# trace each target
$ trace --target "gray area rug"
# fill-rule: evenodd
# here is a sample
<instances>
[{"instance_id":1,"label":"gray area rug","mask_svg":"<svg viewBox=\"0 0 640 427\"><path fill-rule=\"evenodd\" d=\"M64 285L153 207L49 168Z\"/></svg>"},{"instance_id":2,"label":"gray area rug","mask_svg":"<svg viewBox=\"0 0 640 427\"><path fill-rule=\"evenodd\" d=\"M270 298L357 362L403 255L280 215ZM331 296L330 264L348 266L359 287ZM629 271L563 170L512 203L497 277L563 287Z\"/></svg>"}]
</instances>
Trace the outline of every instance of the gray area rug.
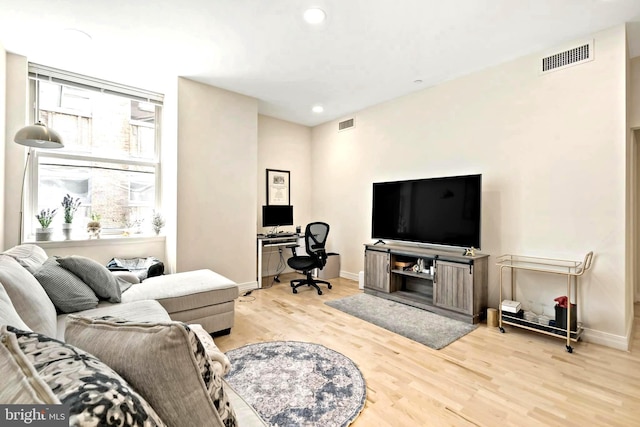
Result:
<instances>
[{"instance_id":1,"label":"gray area rug","mask_svg":"<svg viewBox=\"0 0 640 427\"><path fill-rule=\"evenodd\" d=\"M252 344L226 352L232 367L225 379L260 415L271 426L341 427L349 425L359 414L364 406L366 398L366 387L364 379L360 371L353 361L340 353L318 344L290 341L278 341Z\"/></svg>"},{"instance_id":2,"label":"gray area rug","mask_svg":"<svg viewBox=\"0 0 640 427\"><path fill-rule=\"evenodd\" d=\"M400 303L371 295L363 293L344 298L325 302L325 304L393 332L428 346L436 350L444 347L477 328L477 326L442 316L420 309Z\"/></svg>"}]
</instances>

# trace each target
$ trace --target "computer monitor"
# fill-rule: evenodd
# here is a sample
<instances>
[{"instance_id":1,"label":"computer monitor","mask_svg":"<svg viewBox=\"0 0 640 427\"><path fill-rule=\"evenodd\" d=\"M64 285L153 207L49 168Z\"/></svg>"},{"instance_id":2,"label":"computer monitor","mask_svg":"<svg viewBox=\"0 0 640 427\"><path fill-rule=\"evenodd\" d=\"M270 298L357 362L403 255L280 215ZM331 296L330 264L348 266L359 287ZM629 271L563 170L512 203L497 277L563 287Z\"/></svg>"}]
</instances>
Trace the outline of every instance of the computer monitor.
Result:
<instances>
[{"instance_id":1,"label":"computer monitor","mask_svg":"<svg viewBox=\"0 0 640 427\"><path fill-rule=\"evenodd\" d=\"M262 207L262 223L263 227L275 227L280 226L293 225L293 206L289 205L268 205Z\"/></svg>"}]
</instances>

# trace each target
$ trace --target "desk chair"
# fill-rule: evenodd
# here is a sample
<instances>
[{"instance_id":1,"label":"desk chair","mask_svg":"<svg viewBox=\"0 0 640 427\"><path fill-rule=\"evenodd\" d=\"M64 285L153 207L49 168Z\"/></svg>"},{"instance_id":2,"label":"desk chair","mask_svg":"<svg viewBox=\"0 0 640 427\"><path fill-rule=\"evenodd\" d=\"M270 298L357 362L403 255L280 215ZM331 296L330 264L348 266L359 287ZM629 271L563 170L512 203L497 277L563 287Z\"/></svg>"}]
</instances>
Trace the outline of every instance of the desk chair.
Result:
<instances>
[{"instance_id":1,"label":"desk chair","mask_svg":"<svg viewBox=\"0 0 640 427\"><path fill-rule=\"evenodd\" d=\"M297 255L294 246L292 249L293 253L293 257L289 258L287 262L292 269L303 271L307 278L302 279L295 279L290 282L294 294L297 293L297 288L304 285L313 286L317 291L319 296L323 294L318 284L320 283L327 284L329 289L333 287L328 281L314 279L311 274L314 269L323 269L327 261L327 255L325 246L330 226L322 222L314 222L307 225L305 231L305 246L307 255Z\"/></svg>"}]
</instances>

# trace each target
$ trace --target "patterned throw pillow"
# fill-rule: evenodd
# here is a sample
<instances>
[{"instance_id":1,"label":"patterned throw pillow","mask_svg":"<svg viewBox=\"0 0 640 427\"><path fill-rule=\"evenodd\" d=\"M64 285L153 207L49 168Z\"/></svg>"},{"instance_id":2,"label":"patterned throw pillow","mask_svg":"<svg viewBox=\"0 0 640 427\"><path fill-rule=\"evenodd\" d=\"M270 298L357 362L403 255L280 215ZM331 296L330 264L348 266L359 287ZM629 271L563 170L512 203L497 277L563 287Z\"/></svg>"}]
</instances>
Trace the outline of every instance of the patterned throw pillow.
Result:
<instances>
[{"instance_id":1,"label":"patterned throw pillow","mask_svg":"<svg viewBox=\"0 0 640 427\"><path fill-rule=\"evenodd\" d=\"M50 389L57 399L70 406L69 426L123 426L142 427L165 426L152 407L123 379L109 367L92 355L75 347L37 333L21 331L10 326L3 326L0 332L1 340L16 340L20 349L39 377Z\"/></svg>"},{"instance_id":2,"label":"patterned throw pillow","mask_svg":"<svg viewBox=\"0 0 640 427\"><path fill-rule=\"evenodd\" d=\"M65 337L66 341L95 355L121 375L154 407L168 426L204 426L233 427L237 425L235 414L225 392L221 373L225 370L208 356L197 335L185 323L174 321L153 323L128 321L112 317L89 318L71 314L66 321Z\"/></svg>"},{"instance_id":3,"label":"patterned throw pillow","mask_svg":"<svg viewBox=\"0 0 640 427\"><path fill-rule=\"evenodd\" d=\"M60 400L56 397L45 382L39 377L37 372L26 356L22 352L18 343L15 335L10 333L1 333L2 346L0 344L0 372L2 372L2 380L0 388L0 402L3 404L61 404Z\"/></svg>"},{"instance_id":4,"label":"patterned throw pillow","mask_svg":"<svg viewBox=\"0 0 640 427\"><path fill-rule=\"evenodd\" d=\"M50 257L33 275L38 280L57 309L61 312L68 313L91 309L96 307L99 301L93 290L79 278L69 271L61 267L58 263L55 257Z\"/></svg>"}]
</instances>

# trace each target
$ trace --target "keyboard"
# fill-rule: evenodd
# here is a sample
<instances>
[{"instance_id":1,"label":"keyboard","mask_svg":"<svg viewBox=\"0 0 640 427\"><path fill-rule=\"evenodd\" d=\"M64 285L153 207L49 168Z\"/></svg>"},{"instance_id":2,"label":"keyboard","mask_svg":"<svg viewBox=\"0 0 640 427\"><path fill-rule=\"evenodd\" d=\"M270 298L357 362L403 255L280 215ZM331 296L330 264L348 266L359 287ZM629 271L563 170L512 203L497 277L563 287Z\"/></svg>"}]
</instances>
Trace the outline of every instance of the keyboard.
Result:
<instances>
[{"instance_id":1,"label":"keyboard","mask_svg":"<svg viewBox=\"0 0 640 427\"><path fill-rule=\"evenodd\" d=\"M284 238L297 236L296 235L295 233L278 233L276 234L269 234L264 237L269 238L277 238L281 237Z\"/></svg>"}]
</instances>

